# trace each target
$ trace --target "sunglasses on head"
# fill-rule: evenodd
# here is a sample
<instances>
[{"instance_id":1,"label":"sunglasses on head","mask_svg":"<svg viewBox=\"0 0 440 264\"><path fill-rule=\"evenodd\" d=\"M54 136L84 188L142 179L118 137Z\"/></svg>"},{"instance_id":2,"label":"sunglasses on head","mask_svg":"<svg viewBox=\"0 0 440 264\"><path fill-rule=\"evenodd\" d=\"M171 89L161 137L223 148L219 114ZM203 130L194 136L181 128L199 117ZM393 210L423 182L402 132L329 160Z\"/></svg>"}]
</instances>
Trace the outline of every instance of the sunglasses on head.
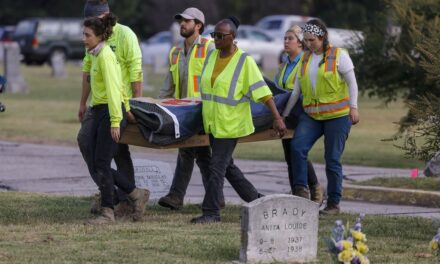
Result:
<instances>
[{"instance_id":1,"label":"sunglasses on head","mask_svg":"<svg viewBox=\"0 0 440 264\"><path fill-rule=\"evenodd\" d=\"M217 39L222 40L226 37L225 36L233 34L231 33L214 32L211 32L210 35L213 39Z\"/></svg>"}]
</instances>

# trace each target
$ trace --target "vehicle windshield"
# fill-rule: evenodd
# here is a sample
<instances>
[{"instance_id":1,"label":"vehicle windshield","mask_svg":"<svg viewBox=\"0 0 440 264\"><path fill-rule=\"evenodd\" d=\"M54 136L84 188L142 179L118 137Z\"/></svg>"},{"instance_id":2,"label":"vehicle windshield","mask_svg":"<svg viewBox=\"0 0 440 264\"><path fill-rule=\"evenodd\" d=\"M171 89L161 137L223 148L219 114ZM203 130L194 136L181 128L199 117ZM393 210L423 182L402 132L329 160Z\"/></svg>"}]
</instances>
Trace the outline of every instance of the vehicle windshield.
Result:
<instances>
[{"instance_id":1,"label":"vehicle windshield","mask_svg":"<svg viewBox=\"0 0 440 264\"><path fill-rule=\"evenodd\" d=\"M23 21L19 23L16 29L14 34L18 36L20 35L33 34L35 27L35 22L33 21Z\"/></svg>"},{"instance_id":2,"label":"vehicle windshield","mask_svg":"<svg viewBox=\"0 0 440 264\"><path fill-rule=\"evenodd\" d=\"M55 36L60 33L61 25L61 23L55 23L52 21L41 21L39 24L38 29L38 33L39 35L48 36Z\"/></svg>"}]
</instances>

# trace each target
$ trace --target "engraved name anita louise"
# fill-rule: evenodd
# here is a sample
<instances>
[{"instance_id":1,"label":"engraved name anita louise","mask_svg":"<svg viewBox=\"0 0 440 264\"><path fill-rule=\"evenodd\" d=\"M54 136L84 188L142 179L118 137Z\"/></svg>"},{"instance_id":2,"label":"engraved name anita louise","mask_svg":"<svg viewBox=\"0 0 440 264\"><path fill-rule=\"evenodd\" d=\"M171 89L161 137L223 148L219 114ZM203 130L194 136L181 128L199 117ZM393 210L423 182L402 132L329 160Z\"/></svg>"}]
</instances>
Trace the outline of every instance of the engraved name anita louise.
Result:
<instances>
[{"instance_id":1,"label":"engraved name anita louise","mask_svg":"<svg viewBox=\"0 0 440 264\"><path fill-rule=\"evenodd\" d=\"M274 208L275 209L263 211L263 218L266 219L270 219L278 217L288 217L295 216L302 217L306 214L306 210L302 209L294 208L282 208L278 209ZM308 223L304 222L293 222L289 223L285 223L284 225L280 226L280 224L263 224L261 230L273 231L274 230L281 230L282 227L284 229L282 230L306 229Z\"/></svg>"}]
</instances>

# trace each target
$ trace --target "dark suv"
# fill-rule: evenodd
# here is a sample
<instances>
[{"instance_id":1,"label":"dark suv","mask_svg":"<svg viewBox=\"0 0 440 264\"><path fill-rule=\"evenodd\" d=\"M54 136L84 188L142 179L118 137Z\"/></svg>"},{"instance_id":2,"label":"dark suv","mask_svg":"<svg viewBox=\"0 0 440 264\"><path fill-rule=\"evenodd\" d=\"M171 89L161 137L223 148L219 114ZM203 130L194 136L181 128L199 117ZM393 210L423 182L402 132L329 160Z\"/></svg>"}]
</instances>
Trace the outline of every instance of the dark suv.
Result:
<instances>
[{"instance_id":1,"label":"dark suv","mask_svg":"<svg viewBox=\"0 0 440 264\"><path fill-rule=\"evenodd\" d=\"M19 43L23 57L23 61L27 64L42 64L46 62L50 63L52 56L63 56L67 59L81 59L84 55L84 46L82 40L82 18L32 18L21 21L17 26L14 34L13 39Z\"/></svg>"}]
</instances>

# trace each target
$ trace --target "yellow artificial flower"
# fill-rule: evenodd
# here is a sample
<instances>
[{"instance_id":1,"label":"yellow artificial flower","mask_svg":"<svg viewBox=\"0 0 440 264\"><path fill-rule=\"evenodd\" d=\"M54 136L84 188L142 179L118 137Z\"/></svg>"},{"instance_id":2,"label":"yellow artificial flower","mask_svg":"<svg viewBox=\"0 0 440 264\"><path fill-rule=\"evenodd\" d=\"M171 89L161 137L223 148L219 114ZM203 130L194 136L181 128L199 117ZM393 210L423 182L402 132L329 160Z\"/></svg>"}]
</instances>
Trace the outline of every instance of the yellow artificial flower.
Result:
<instances>
[{"instance_id":1,"label":"yellow artificial flower","mask_svg":"<svg viewBox=\"0 0 440 264\"><path fill-rule=\"evenodd\" d=\"M343 250L345 250L352 249L353 247L353 243L351 241L345 240L341 240L340 242L342 245Z\"/></svg>"},{"instance_id":2,"label":"yellow artificial flower","mask_svg":"<svg viewBox=\"0 0 440 264\"><path fill-rule=\"evenodd\" d=\"M433 239L433 240L430 241L430 245L429 246L432 251L435 251L439 249L439 245L437 241Z\"/></svg>"},{"instance_id":3,"label":"yellow artificial flower","mask_svg":"<svg viewBox=\"0 0 440 264\"><path fill-rule=\"evenodd\" d=\"M345 250L344 250L338 254L338 259L339 261L345 263L343 264L348 264L352 261L355 256L355 251L354 253L353 249L347 249Z\"/></svg>"},{"instance_id":4,"label":"yellow artificial flower","mask_svg":"<svg viewBox=\"0 0 440 264\"><path fill-rule=\"evenodd\" d=\"M368 246L363 242L361 241L357 241L355 245L356 245L356 249L362 254L364 254L368 252L369 250Z\"/></svg>"},{"instance_id":5,"label":"yellow artificial flower","mask_svg":"<svg viewBox=\"0 0 440 264\"><path fill-rule=\"evenodd\" d=\"M361 241L365 242L367 241L366 236L365 234L359 231L357 231L351 230L352 237L356 240L354 241Z\"/></svg>"}]
</instances>

